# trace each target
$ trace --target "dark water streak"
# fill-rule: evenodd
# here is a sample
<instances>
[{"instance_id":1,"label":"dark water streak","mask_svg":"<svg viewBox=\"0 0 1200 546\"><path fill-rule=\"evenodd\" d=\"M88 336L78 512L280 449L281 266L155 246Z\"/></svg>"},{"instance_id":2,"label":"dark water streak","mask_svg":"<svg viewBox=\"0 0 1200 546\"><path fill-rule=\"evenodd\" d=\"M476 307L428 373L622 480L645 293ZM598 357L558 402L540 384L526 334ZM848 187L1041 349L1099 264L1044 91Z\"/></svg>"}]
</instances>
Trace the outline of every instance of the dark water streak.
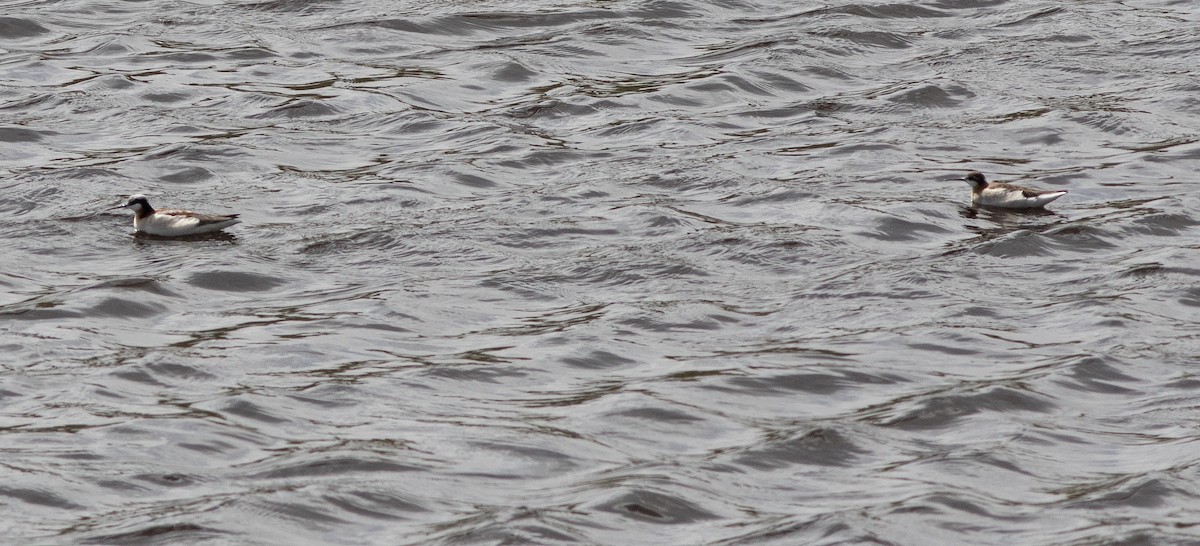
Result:
<instances>
[{"instance_id":1,"label":"dark water streak","mask_svg":"<svg viewBox=\"0 0 1200 546\"><path fill-rule=\"evenodd\" d=\"M0 3L0 370L3 537L31 543L161 544L568 543L1190 544L1197 541L1196 325L1200 318L1193 179L1200 153L1199 16L1188 2L931 1L914 4L631 1L425 3L274 1L261 2ZM166 205L242 214L246 222L225 235L178 240L132 236L129 217L99 211L138 191ZM969 209L964 170L1071 193L1042 214Z\"/></svg>"}]
</instances>

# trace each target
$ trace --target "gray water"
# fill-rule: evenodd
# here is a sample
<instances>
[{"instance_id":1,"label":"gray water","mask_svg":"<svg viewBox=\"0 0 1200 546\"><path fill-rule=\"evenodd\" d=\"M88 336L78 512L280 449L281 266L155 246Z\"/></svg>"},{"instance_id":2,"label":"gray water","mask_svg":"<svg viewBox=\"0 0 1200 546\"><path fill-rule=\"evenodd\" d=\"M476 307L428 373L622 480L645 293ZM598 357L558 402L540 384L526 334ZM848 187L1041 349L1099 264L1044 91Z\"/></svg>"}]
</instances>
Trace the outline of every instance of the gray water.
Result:
<instances>
[{"instance_id":1,"label":"gray water","mask_svg":"<svg viewBox=\"0 0 1200 546\"><path fill-rule=\"evenodd\" d=\"M0 535L10 544L1086 544L1200 544L1200 229L1200 10L1193 1L944 0L915 3L626 0L406 2L381 1L0 1ZM156 205L242 215L244 222L222 235L166 240L134 235L129 212L104 210L141 191ZM1071 192L1041 214L971 210L964 173L974 168L998 179Z\"/></svg>"}]
</instances>

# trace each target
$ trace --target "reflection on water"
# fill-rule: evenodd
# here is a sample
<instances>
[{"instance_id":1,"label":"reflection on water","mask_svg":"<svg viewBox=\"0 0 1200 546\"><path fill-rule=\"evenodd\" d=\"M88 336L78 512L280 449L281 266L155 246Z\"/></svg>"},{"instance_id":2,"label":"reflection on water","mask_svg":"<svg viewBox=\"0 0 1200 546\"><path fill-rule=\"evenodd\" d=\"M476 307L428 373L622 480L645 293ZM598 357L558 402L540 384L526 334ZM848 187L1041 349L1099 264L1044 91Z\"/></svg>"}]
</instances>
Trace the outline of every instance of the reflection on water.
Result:
<instances>
[{"instance_id":1,"label":"reflection on water","mask_svg":"<svg viewBox=\"0 0 1200 546\"><path fill-rule=\"evenodd\" d=\"M250 3L25 4L0 18L0 209L4 467L0 496L11 515L4 535L32 543L804 543L993 544L1191 543L1195 512L1194 359L1200 310L1194 254L1195 89L1196 14L1178 2L1061 5L1033 1L801 6L737 1L714 4L648 0L590 3L342 4L280 0ZM136 192L197 209L238 211L246 222L227 232L180 239L133 235L128 216L101 210ZM962 174L972 170L1071 193L1043 211L972 209Z\"/></svg>"}]
</instances>

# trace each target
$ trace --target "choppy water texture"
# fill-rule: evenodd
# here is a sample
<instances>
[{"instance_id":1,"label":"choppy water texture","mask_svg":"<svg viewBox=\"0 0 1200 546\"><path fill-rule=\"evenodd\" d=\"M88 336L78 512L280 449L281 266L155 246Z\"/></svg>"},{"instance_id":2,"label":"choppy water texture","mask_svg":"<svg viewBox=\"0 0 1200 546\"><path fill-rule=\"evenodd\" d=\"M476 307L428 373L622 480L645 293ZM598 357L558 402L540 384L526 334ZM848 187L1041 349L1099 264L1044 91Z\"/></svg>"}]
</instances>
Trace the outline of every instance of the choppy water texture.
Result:
<instances>
[{"instance_id":1,"label":"choppy water texture","mask_svg":"<svg viewBox=\"0 0 1200 546\"><path fill-rule=\"evenodd\" d=\"M670 0L518 1L4 1L0 8L0 451L0 533L9 543L254 544L594 543L599 544L1196 544L1200 520L1200 229L1200 14L1192 1L683 2ZM138 191L160 205L244 215L228 235L178 241L134 236L128 211L102 211ZM1071 191L1042 215L970 210L964 174L969 168L1024 184Z\"/></svg>"}]
</instances>

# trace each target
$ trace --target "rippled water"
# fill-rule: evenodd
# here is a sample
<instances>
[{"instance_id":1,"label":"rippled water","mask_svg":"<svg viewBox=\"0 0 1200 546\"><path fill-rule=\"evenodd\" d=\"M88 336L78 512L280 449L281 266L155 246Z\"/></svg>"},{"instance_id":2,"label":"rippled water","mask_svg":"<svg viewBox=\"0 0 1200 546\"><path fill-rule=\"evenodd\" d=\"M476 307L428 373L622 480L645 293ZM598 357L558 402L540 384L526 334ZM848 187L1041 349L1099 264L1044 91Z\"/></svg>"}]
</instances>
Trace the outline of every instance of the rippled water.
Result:
<instances>
[{"instance_id":1,"label":"rippled water","mask_svg":"<svg viewBox=\"0 0 1200 546\"><path fill-rule=\"evenodd\" d=\"M1193 544L1200 540L1200 368L1197 162L1200 158L1200 14L1192 1L1070 2L975 0L910 3L625 0L532 2L94 1L0 1L0 395L2 535L14 543L207 544L595 543L600 544ZM136 191L160 205L243 214L227 235L177 240L134 236L128 211L103 211ZM971 210L963 173L968 170L1071 193L1040 214Z\"/></svg>"}]
</instances>

